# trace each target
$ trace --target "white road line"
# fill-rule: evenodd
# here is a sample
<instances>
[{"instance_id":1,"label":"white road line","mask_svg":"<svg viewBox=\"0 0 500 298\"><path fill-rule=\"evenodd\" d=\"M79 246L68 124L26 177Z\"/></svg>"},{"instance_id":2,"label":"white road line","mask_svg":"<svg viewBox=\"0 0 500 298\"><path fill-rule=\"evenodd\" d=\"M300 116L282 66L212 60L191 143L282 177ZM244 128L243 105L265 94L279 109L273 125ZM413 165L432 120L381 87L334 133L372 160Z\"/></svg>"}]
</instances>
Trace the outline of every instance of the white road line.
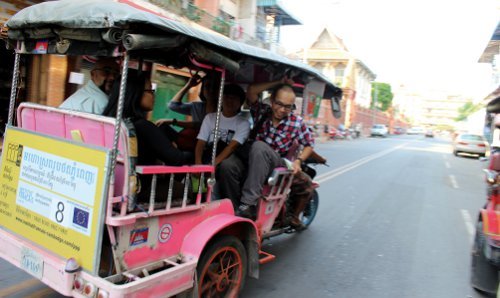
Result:
<instances>
[{"instance_id":1,"label":"white road line","mask_svg":"<svg viewBox=\"0 0 500 298\"><path fill-rule=\"evenodd\" d=\"M474 230L474 225L471 218L470 214L467 210L461 209L462 217L463 217L466 229L470 237L470 241L471 243L473 242Z\"/></svg>"},{"instance_id":2,"label":"white road line","mask_svg":"<svg viewBox=\"0 0 500 298\"><path fill-rule=\"evenodd\" d=\"M445 163L445 167L448 169L452 168L451 167L449 162L447 160Z\"/></svg>"},{"instance_id":3,"label":"white road line","mask_svg":"<svg viewBox=\"0 0 500 298\"><path fill-rule=\"evenodd\" d=\"M453 188L458 189L459 187L457 182L455 176L450 174L449 177L451 183Z\"/></svg>"},{"instance_id":4,"label":"white road line","mask_svg":"<svg viewBox=\"0 0 500 298\"><path fill-rule=\"evenodd\" d=\"M334 178L340 175L356 168L375 159L379 158L401 148L410 143L408 142L387 150L383 151L373 154L351 163L340 167L326 173L321 174L314 179L316 183L322 183L326 181Z\"/></svg>"}]
</instances>

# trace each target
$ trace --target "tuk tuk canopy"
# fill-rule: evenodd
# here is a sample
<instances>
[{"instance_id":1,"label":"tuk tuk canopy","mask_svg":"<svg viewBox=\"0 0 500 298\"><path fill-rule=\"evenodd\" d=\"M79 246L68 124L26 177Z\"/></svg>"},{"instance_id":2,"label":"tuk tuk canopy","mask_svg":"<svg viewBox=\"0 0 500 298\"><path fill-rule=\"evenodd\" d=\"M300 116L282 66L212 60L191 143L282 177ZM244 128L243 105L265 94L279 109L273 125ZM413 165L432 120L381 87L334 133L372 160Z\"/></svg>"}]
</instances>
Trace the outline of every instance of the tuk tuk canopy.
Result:
<instances>
[{"instance_id":1,"label":"tuk tuk canopy","mask_svg":"<svg viewBox=\"0 0 500 298\"><path fill-rule=\"evenodd\" d=\"M50 1L27 7L16 14L5 24L8 28L8 39L17 52L28 53L41 53L37 47L37 42L47 40L46 54L52 54L110 56L118 55L120 46L126 48L133 59L134 55L150 61L179 68L192 65L189 60L193 57L225 69L233 76L235 81L245 83L270 81L286 73L296 81L305 84L314 81L325 85L323 98L328 99L335 98L340 99L341 91L322 73L310 66L264 49L234 41L222 35L197 29L147 10L139 9L128 4L127 0L87 0L83 1L64 0L60 1Z\"/></svg>"}]
</instances>

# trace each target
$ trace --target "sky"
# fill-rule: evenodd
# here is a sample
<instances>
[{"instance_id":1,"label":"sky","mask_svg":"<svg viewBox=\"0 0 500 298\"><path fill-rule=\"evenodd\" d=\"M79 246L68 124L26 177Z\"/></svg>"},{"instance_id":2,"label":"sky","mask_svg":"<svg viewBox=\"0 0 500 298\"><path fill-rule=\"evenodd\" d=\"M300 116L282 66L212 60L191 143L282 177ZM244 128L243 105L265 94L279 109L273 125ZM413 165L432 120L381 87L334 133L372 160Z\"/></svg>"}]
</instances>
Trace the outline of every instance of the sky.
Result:
<instances>
[{"instance_id":1,"label":"sky","mask_svg":"<svg viewBox=\"0 0 500 298\"><path fill-rule=\"evenodd\" d=\"M281 36L281 43L289 50L307 47L311 45L325 26L342 39L348 50L371 69L377 76L376 81L397 84L420 90L439 90L454 94L462 94L472 96L484 96L492 91L491 78L491 68L489 64L477 63L500 19L500 0L376 0L287 0L283 2L289 12L302 21L303 25L282 27Z\"/></svg>"}]
</instances>

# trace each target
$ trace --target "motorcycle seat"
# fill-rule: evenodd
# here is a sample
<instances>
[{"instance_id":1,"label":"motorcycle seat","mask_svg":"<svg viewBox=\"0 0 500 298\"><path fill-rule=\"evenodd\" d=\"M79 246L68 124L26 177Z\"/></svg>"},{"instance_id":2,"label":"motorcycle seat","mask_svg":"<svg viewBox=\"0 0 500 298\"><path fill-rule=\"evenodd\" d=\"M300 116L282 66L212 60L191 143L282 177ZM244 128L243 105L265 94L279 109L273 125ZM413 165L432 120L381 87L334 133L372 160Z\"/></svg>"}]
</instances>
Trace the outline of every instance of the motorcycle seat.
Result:
<instances>
[{"instance_id":1,"label":"motorcycle seat","mask_svg":"<svg viewBox=\"0 0 500 298\"><path fill-rule=\"evenodd\" d=\"M490 157L489 167L487 167L491 170L498 171L500 172L500 152L494 152Z\"/></svg>"}]
</instances>

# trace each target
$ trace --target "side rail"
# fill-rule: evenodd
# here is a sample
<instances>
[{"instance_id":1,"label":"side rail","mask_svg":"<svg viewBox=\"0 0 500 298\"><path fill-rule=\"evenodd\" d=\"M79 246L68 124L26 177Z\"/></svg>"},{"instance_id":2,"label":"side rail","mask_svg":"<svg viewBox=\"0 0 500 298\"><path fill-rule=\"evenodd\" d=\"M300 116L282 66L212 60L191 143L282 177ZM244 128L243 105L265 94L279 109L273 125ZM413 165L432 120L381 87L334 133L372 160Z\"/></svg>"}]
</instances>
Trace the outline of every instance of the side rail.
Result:
<instances>
[{"instance_id":1,"label":"side rail","mask_svg":"<svg viewBox=\"0 0 500 298\"><path fill-rule=\"evenodd\" d=\"M152 180L151 185L151 190L147 201L136 204L131 211L127 211L127 206L128 198L122 195L113 197L108 203L108 209L107 223L114 226L129 224L134 222L139 218L158 216L200 209L202 203L210 203L213 183L210 178L206 179L214 172L213 166L207 165L183 166L136 166L136 173L142 175L150 175ZM162 178L160 183L164 185L159 185L160 175ZM162 188L166 191L157 191Z\"/></svg>"},{"instance_id":2,"label":"side rail","mask_svg":"<svg viewBox=\"0 0 500 298\"><path fill-rule=\"evenodd\" d=\"M282 212L282 208L289 194L293 178L291 171L285 168L276 168L268 179L268 181L263 190L263 198L259 203L257 219L257 224L260 228L261 235L265 235L270 232L279 213Z\"/></svg>"},{"instance_id":3,"label":"side rail","mask_svg":"<svg viewBox=\"0 0 500 298\"><path fill-rule=\"evenodd\" d=\"M267 184L264 189L264 193L263 194L266 200L276 200L282 198L283 196L287 196L290 191L291 184L293 179L291 171L285 168L279 167L281 168L276 168L268 179Z\"/></svg>"}]
</instances>

